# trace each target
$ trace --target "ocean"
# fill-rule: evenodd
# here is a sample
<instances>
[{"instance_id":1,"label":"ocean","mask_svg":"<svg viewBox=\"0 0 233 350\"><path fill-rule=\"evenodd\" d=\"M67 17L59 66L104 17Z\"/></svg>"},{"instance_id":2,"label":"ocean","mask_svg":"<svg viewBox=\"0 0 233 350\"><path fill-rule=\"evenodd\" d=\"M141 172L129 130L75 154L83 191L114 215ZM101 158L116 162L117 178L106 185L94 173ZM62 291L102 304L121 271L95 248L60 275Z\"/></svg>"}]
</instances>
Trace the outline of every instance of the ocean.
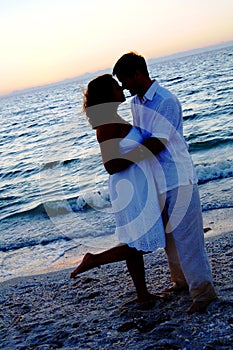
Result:
<instances>
[{"instance_id":1,"label":"ocean","mask_svg":"<svg viewBox=\"0 0 233 350\"><path fill-rule=\"evenodd\" d=\"M108 176L102 164L99 148L95 135L82 111L83 92L88 82L99 72L68 81L27 90L0 97L0 151L1 155L0 162L0 281L24 275L29 275L61 268L80 258L87 251L95 251L113 246L116 242L114 235L115 226L108 193ZM233 82L232 66L233 62L233 45L225 48L209 50L188 55L160 60L149 60L148 64L151 76L178 96L182 104L184 133L197 173L203 211L233 207L233 106L232 102ZM133 120L130 114L130 96L126 94L127 100L120 107L119 113L129 121Z\"/></svg>"}]
</instances>

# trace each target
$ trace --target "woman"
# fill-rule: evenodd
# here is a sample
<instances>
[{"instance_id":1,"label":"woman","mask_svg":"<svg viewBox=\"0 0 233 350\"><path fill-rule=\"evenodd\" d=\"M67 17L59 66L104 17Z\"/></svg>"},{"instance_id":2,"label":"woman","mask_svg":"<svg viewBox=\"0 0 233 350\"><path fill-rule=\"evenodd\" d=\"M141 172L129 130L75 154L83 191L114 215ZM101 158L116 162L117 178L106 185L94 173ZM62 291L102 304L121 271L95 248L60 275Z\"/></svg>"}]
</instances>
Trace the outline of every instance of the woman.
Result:
<instances>
[{"instance_id":1,"label":"woman","mask_svg":"<svg viewBox=\"0 0 233 350\"><path fill-rule=\"evenodd\" d=\"M84 109L91 125L96 131L96 136L100 146L103 163L109 175L109 192L116 223L116 235L121 243L115 247L98 254L87 253L80 264L71 274L71 279L83 272L104 264L125 260L136 289L138 302L144 302L152 299L156 296L149 293L146 287L143 254L165 247L165 237L156 188L149 164L146 158L151 156L150 152L143 146L143 142L149 139L151 134L126 122L117 113L118 105L125 101L123 90L111 75L106 74L91 81L85 94Z\"/></svg>"}]
</instances>

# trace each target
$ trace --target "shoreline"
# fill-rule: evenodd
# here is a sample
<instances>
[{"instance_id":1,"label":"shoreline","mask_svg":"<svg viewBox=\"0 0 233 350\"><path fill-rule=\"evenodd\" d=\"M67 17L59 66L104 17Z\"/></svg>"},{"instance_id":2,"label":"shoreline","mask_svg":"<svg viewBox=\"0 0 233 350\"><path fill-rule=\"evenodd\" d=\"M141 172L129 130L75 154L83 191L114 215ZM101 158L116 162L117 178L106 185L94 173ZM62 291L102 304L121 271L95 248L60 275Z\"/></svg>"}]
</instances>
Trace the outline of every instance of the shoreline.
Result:
<instances>
[{"instance_id":1,"label":"shoreline","mask_svg":"<svg viewBox=\"0 0 233 350\"><path fill-rule=\"evenodd\" d=\"M0 284L15 278L23 278L38 275L53 273L58 273L63 270L74 269L81 260L84 254L89 251L93 253L99 252L106 249L114 246L119 243L116 238L115 234L113 233L105 237L96 237L93 241L98 248L94 248L92 244L88 249L88 245L84 247L80 250L73 249L65 253L60 259L49 265L40 270L36 269L19 276L10 276L0 277ZM205 238L215 237L223 233L231 231L233 227L233 208L224 208L220 209L214 209L203 212L203 226L208 229L205 234Z\"/></svg>"},{"instance_id":2,"label":"shoreline","mask_svg":"<svg viewBox=\"0 0 233 350\"><path fill-rule=\"evenodd\" d=\"M223 229L225 222L220 220L225 214L217 213L215 230L211 233L205 235L206 247L212 267L214 282L219 298L208 307L206 313L189 315L185 312L192 302L188 293L183 292L179 294L171 293L171 300L158 300L154 306L149 309L139 306L135 300L135 290L124 262L115 263L91 270L84 273L74 280L69 279L70 269L30 276L11 279L0 284L1 307L0 322L0 336L2 340L2 349L65 349L94 350L114 348L114 350L169 349L197 350L206 349L230 349L233 342L233 281L232 277L233 263L232 229L227 232ZM145 255L146 276L149 290L154 293L159 293L170 284L170 276L164 251ZM206 223L210 223L213 218L205 216Z\"/></svg>"}]
</instances>

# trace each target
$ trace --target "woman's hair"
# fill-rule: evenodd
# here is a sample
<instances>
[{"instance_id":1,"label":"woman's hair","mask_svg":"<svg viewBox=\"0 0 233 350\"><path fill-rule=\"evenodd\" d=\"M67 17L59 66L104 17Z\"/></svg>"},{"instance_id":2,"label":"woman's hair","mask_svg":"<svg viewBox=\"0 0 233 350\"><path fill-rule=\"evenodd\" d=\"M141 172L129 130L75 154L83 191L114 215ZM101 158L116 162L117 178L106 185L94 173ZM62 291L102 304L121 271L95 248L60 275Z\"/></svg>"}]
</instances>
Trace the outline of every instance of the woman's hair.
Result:
<instances>
[{"instance_id":1,"label":"woman's hair","mask_svg":"<svg viewBox=\"0 0 233 350\"><path fill-rule=\"evenodd\" d=\"M118 75L123 75L126 77L133 77L138 69L144 76L149 76L149 74L146 62L143 56L140 55L134 52L130 52L125 54L116 62L116 63L113 69L113 75L120 76Z\"/></svg>"},{"instance_id":2,"label":"woman's hair","mask_svg":"<svg viewBox=\"0 0 233 350\"><path fill-rule=\"evenodd\" d=\"M84 95L83 109L86 114L89 121L93 128L97 126L106 121L106 117L111 116L112 112L113 114L117 108L114 95L113 88L116 81L111 74L105 74L96 78L89 82L87 89Z\"/></svg>"}]
</instances>

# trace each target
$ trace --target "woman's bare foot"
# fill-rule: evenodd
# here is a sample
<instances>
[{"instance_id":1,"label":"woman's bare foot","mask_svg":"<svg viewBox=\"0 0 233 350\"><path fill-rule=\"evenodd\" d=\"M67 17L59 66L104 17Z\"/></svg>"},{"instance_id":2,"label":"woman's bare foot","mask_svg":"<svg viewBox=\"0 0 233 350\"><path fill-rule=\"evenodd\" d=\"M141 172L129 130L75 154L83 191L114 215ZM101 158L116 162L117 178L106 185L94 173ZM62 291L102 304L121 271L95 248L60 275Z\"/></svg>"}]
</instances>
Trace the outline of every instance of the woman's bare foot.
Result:
<instances>
[{"instance_id":1,"label":"woman's bare foot","mask_svg":"<svg viewBox=\"0 0 233 350\"><path fill-rule=\"evenodd\" d=\"M167 300L171 300L172 298L172 297L166 294L152 294L148 292L145 296L141 296L140 299L138 296L137 301L140 303L145 303L150 302L148 303L154 302L158 300L162 300L160 299Z\"/></svg>"},{"instance_id":2,"label":"woman's bare foot","mask_svg":"<svg viewBox=\"0 0 233 350\"><path fill-rule=\"evenodd\" d=\"M159 294L155 294L147 293L147 294L145 297L141 298L137 298L137 302L140 304L140 308L143 310L148 310L152 308L156 305L157 301L162 299L163 300L171 300L171 297L168 295Z\"/></svg>"},{"instance_id":3,"label":"woman's bare foot","mask_svg":"<svg viewBox=\"0 0 233 350\"><path fill-rule=\"evenodd\" d=\"M82 261L75 270L71 273L70 278L74 278L79 274L99 266L97 266L94 262L94 254L88 253L86 253Z\"/></svg>"}]
</instances>

